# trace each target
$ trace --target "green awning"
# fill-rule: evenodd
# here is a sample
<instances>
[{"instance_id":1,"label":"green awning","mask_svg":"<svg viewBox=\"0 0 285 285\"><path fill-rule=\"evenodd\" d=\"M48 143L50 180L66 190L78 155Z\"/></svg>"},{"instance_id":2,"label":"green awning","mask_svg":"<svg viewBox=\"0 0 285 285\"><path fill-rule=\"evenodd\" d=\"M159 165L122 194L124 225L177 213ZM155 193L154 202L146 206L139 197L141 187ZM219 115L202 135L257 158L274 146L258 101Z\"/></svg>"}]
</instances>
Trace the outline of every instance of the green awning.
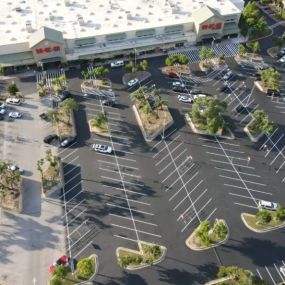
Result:
<instances>
[{"instance_id":1,"label":"green awning","mask_svg":"<svg viewBox=\"0 0 285 285\"><path fill-rule=\"evenodd\" d=\"M155 29L144 29L146 30L142 30L136 31L136 36L138 37L142 37L151 36L155 35L156 31L155 33Z\"/></svg>"},{"instance_id":2,"label":"green awning","mask_svg":"<svg viewBox=\"0 0 285 285\"><path fill-rule=\"evenodd\" d=\"M96 38L94 37L85 37L87 38L83 38L75 40L75 45L80 46L88 45L92 45L92 44L96 43Z\"/></svg>"},{"instance_id":3,"label":"green awning","mask_svg":"<svg viewBox=\"0 0 285 285\"><path fill-rule=\"evenodd\" d=\"M32 64L35 62L34 59L33 54L30 50L29 52L25 52L10 54L0 55L0 65L3 66L10 66L19 65Z\"/></svg>"},{"instance_id":4,"label":"green awning","mask_svg":"<svg viewBox=\"0 0 285 285\"><path fill-rule=\"evenodd\" d=\"M42 59L38 62L42 64L47 63L58 62L62 60L60 57L54 57L50 58Z\"/></svg>"},{"instance_id":5,"label":"green awning","mask_svg":"<svg viewBox=\"0 0 285 285\"><path fill-rule=\"evenodd\" d=\"M183 25L171 25L173 26L168 26L164 28L165 33L174 33L183 31Z\"/></svg>"}]
</instances>

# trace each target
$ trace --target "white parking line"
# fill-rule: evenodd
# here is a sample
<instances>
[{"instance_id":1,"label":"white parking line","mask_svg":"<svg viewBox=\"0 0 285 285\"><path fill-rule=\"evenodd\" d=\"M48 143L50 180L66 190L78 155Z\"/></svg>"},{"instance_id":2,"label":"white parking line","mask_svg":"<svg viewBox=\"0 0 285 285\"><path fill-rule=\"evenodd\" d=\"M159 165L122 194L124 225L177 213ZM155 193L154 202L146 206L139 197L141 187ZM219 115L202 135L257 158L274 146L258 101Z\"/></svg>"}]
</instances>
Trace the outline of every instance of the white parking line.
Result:
<instances>
[{"instance_id":1,"label":"white parking line","mask_svg":"<svg viewBox=\"0 0 285 285\"><path fill-rule=\"evenodd\" d=\"M78 151L78 149L76 149L74 150L66 155L67 156L62 157L62 160L66 160L66 158L68 158L70 156L74 153Z\"/></svg>"},{"instance_id":2,"label":"white parking line","mask_svg":"<svg viewBox=\"0 0 285 285\"><path fill-rule=\"evenodd\" d=\"M272 193L262 191L249 188L248 188L251 192L255 192L268 195L272 195ZM245 187L234 185L225 183L224 186L232 187L235 188L247 190Z\"/></svg>"},{"instance_id":3,"label":"white parking line","mask_svg":"<svg viewBox=\"0 0 285 285\"><path fill-rule=\"evenodd\" d=\"M261 280L263 280L263 278L258 269L256 269L257 272Z\"/></svg>"},{"instance_id":4,"label":"white parking line","mask_svg":"<svg viewBox=\"0 0 285 285\"><path fill-rule=\"evenodd\" d=\"M115 237L126 240L134 242L137 244L138 242L138 240L133 239L129 238L119 235L115 234L114 237Z\"/></svg>"},{"instance_id":5,"label":"white parking line","mask_svg":"<svg viewBox=\"0 0 285 285\"><path fill-rule=\"evenodd\" d=\"M121 228L132 231L134 231L144 234L154 236L160 238L161 238L161 235L159 235L155 234L140 230L136 229L136 230L132 228L127 227L115 224L110 224L113 226Z\"/></svg>"},{"instance_id":6,"label":"white parking line","mask_svg":"<svg viewBox=\"0 0 285 285\"><path fill-rule=\"evenodd\" d=\"M218 156L227 157L223 154L209 152L207 151L206 153L211 155ZM248 161L246 160L248 159L239 157L231 156L229 155L228 157L232 158L231 159L241 160Z\"/></svg>"},{"instance_id":7,"label":"white parking line","mask_svg":"<svg viewBox=\"0 0 285 285\"><path fill-rule=\"evenodd\" d=\"M245 207L256 209L258 209L258 207L256 206L252 206L240 203L234 202L234 204Z\"/></svg>"},{"instance_id":8,"label":"white parking line","mask_svg":"<svg viewBox=\"0 0 285 285\"><path fill-rule=\"evenodd\" d=\"M73 255L73 259L74 258L78 257L81 253L93 243L93 240L91 241L83 248L75 255Z\"/></svg>"},{"instance_id":9,"label":"white parking line","mask_svg":"<svg viewBox=\"0 0 285 285\"><path fill-rule=\"evenodd\" d=\"M164 139L166 139L172 135L177 129L176 128L166 136L165 137Z\"/></svg>"},{"instance_id":10,"label":"white parking line","mask_svg":"<svg viewBox=\"0 0 285 285\"><path fill-rule=\"evenodd\" d=\"M78 142L75 142L70 145L69 146L69 147L65 148L62 150L58 152L58 156L62 154L64 152L70 149L70 146L71 147L77 143Z\"/></svg>"},{"instance_id":11,"label":"white parking line","mask_svg":"<svg viewBox=\"0 0 285 285\"><path fill-rule=\"evenodd\" d=\"M225 151L233 152L243 154L245 153L242 151L234 150L223 148ZM220 147L205 145L201 145L205 147L210 148L221 150L221 148Z\"/></svg>"},{"instance_id":12,"label":"white parking line","mask_svg":"<svg viewBox=\"0 0 285 285\"><path fill-rule=\"evenodd\" d=\"M78 183L71 188L66 192L64 191L66 190L63 190L64 194L63 193L60 197L59 195L60 200L63 196L65 196L79 185L81 185L81 181L78 182Z\"/></svg>"},{"instance_id":13,"label":"white parking line","mask_svg":"<svg viewBox=\"0 0 285 285\"><path fill-rule=\"evenodd\" d=\"M272 281L274 284L275 285L276 285L276 283L271 274L267 267L265 265L265 268Z\"/></svg>"},{"instance_id":14,"label":"white parking line","mask_svg":"<svg viewBox=\"0 0 285 285\"><path fill-rule=\"evenodd\" d=\"M121 196L107 194L105 193L104 195L109 197L114 198L121 200L126 200L126 198L120 197ZM129 199L129 201L133 201L132 202L148 206L151 206L151 204L135 200L131 199Z\"/></svg>"},{"instance_id":15,"label":"white parking line","mask_svg":"<svg viewBox=\"0 0 285 285\"><path fill-rule=\"evenodd\" d=\"M73 220L74 221L84 213L88 210L86 208L84 209L72 219L70 220L68 224L70 224L68 225L72 224Z\"/></svg>"},{"instance_id":16,"label":"white parking line","mask_svg":"<svg viewBox=\"0 0 285 285\"><path fill-rule=\"evenodd\" d=\"M131 182L127 181L124 181L124 183L130 184L141 187L144 187L144 184ZM112 177L101 176L101 178L112 180L121 182L121 180L120 179L110 178Z\"/></svg>"},{"instance_id":17,"label":"white parking line","mask_svg":"<svg viewBox=\"0 0 285 285\"><path fill-rule=\"evenodd\" d=\"M216 211L217 209L216 207L207 217L205 220L209 220Z\"/></svg>"},{"instance_id":18,"label":"white parking line","mask_svg":"<svg viewBox=\"0 0 285 285\"><path fill-rule=\"evenodd\" d=\"M234 196L235 196L248 199L253 199L249 196L247 196L234 193L230 192L229 195ZM258 200L260 199L256 199L254 200Z\"/></svg>"},{"instance_id":19,"label":"white parking line","mask_svg":"<svg viewBox=\"0 0 285 285\"><path fill-rule=\"evenodd\" d=\"M80 192L73 196L70 200L66 201L66 204L70 203L72 200L84 192L82 191L80 191Z\"/></svg>"},{"instance_id":20,"label":"white parking line","mask_svg":"<svg viewBox=\"0 0 285 285\"><path fill-rule=\"evenodd\" d=\"M64 176L66 176L70 173L75 169L80 167L79 163L78 165L75 165L72 169L65 173L64 172Z\"/></svg>"},{"instance_id":21,"label":"white parking line","mask_svg":"<svg viewBox=\"0 0 285 285\"><path fill-rule=\"evenodd\" d=\"M105 203L109 206L113 206L112 207L118 208L129 211L131 209L132 212L135 212L147 215L149 215L153 216L155 214L148 212L139 210L135 209L134 209L131 207L125 207L118 205L110 203Z\"/></svg>"},{"instance_id":22,"label":"white parking line","mask_svg":"<svg viewBox=\"0 0 285 285\"><path fill-rule=\"evenodd\" d=\"M135 159L126 158L118 156L117 155L117 159L120 160L124 160L133 162L137 162L136 161ZM120 150L118 151L113 151L115 152L119 152L120 154Z\"/></svg>"},{"instance_id":23,"label":"white parking line","mask_svg":"<svg viewBox=\"0 0 285 285\"><path fill-rule=\"evenodd\" d=\"M65 186L71 181L75 178L81 175L80 171L79 173L78 173L72 177L72 178L67 181L63 182L65 183Z\"/></svg>"},{"instance_id":24,"label":"white parking line","mask_svg":"<svg viewBox=\"0 0 285 285\"><path fill-rule=\"evenodd\" d=\"M67 215L80 205L86 201L86 199L81 200L78 204L77 204L74 206L68 211L63 215L63 217L67 216Z\"/></svg>"},{"instance_id":25,"label":"white parking line","mask_svg":"<svg viewBox=\"0 0 285 285\"><path fill-rule=\"evenodd\" d=\"M147 196L146 194L139 192L131 190L125 189L125 190L122 188L111 186L103 184L105 188L106 187L111 188L116 190L129 192L130 193L143 196ZM126 181L125 182L126 184Z\"/></svg>"},{"instance_id":26,"label":"white parking line","mask_svg":"<svg viewBox=\"0 0 285 285\"><path fill-rule=\"evenodd\" d=\"M152 223L136 219L134 219L134 221L145 224L153 226L157 226L156 227L159 225ZM114 214L110 213L109 215L124 219L131 220L131 218L125 216L117 215L119 214Z\"/></svg>"},{"instance_id":27,"label":"white parking line","mask_svg":"<svg viewBox=\"0 0 285 285\"><path fill-rule=\"evenodd\" d=\"M283 147L280 151L279 153L278 151L278 153L270 163L271 166L280 155L282 152L283 154L283 151L285 147L284 145Z\"/></svg>"},{"instance_id":28,"label":"white parking line","mask_svg":"<svg viewBox=\"0 0 285 285\"><path fill-rule=\"evenodd\" d=\"M137 178L141 178L141 176L139 175L129 174L125 172L121 172L123 176L128 176ZM105 171L114 173L118 174L119 172L116 170L112 170L105 168L99 167L99 169Z\"/></svg>"},{"instance_id":29,"label":"white parking line","mask_svg":"<svg viewBox=\"0 0 285 285\"><path fill-rule=\"evenodd\" d=\"M63 162L67 164L63 166L63 169L67 166L71 164L73 162L79 158L79 156L76 156L75 158L68 162L64 162L63 160Z\"/></svg>"},{"instance_id":30,"label":"white parking line","mask_svg":"<svg viewBox=\"0 0 285 285\"><path fill-rule=\"evenodd\" d=\"M232 143L224 142L219 142L223 145L228 145L232 146L241 147L239 146L241 145ZM217 144L217 142L212 139L202 138L197 138L200 140L211 142L215 144Z\"/></svg>"},{"instance_id":31,"label":"white parking line","mask_svg":"<svg viewBox=\"0 0 285 285\"><path fill-rule=\"evenodd\" d=\"M123 167L131 169L138 170L140 169L136 167L126 166L128 165L118 164L122 167ZM116 165L116 163L112 162L105 161L101 160L98 160L98 162L109 164L114 165Z\"/></svg>"},{"instance_id":32,"label":"white parking line","mask_svg":"<svg viewBox=\"0 0 285 285\"><path fill-rule=\"evenodd\" d=\"M261 183L248 180L245 180L240 177L241 178L237 178L221 175L219 175L220 177L232 180L239 181L243 181L247 183L253 184L261 186L265 186L264 187L268 185L266 184Z\"/></svg>"},{"instance_id":33,"label":"white parking line","mask_svg":"<svg viewBox=\"0 0 285 285\"><path fill-rule=\"evenodd\" d=\"M216 162L224 164L229 164L234 166L246 168L251 169L255 169L254 167L250 166L243 165L235 163L223 161L216 160L214 159L209 159L211 160L209 161Z\"/></svg>"},{"instance_id":34,"label":"white parking line","mask_svg":"<svg viewBox=\"0 0 285 285\"><path fill-rule=\"evenodd\" d=\"M110 144L110 141L104 140L100 138L95 138L92 140L99 141L101 145L103 143ZM116 142L113 142L114 145L127 146L129 146L129 144ZM115 150L118 151L120 150Z\"/></svg>"},{"instance_id":35,"label":"white parking line","mask_svg":"<svg viewBox=\"0 0 285 285\"><path fill-rule=\"evenodd\" d=\"M283 283L285 281L282 275L281 273L280 275L280 271L277 267L275 263L274 264L275 270L276 270L282 281Z\"/></svg>"},{"instance_id":36,"label":"white parking line","mask_svg":"<svg viewBox=\"0 0 285 285\"><path fill-rule=\"evenodd\" d=\"M187 168L187 170L182 174L181 175L182 178L189 170L191 170L192 167L194 167L194 163L189 167L191 168ZM167 192L171 187L172 189L172 186L180 179L179 175L177 179L175 179L175 180L169 187L166 191Z\"/></svg>"},{"instance_id":37,"label":"white parking line","mask_svg":"<svg viewBox=\"0 0 285 285\"><path fill-rule=\"evenodd\" d=\"M261 176L256 174L252 174L244 172L239 171L239 173L245 175L249 176L256 177L260 178ZM218 167L215 166L215 170L216 169L228 172L232 172L236 173L235 172L234 170L226 169Z\"/></svg>"}]
</instances>

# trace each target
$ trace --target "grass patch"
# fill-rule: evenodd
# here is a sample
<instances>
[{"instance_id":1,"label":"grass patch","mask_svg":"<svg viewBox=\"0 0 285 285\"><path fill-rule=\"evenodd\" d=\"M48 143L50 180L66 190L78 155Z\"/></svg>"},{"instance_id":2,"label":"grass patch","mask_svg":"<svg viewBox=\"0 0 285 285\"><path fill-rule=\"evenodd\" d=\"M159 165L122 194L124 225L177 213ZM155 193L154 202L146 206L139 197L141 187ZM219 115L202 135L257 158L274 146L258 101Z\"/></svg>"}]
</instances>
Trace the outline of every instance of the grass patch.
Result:
<instances>
[{"instance_id":1,"label":"grass patch","mask_svg":"<svg viewBox=\"0 0 285 285\"><path fill-rule=\"evenodd\" d=\"M248 226L258 231L267 231L273 228L278 227L285 224L285 221L275 220L277 219L272 219L269 223L265 224L263 224L257 220L257 219L254 215L246 214L242 214L243 216L244 221L248 224Z\"/></svg>"}]
</instances>

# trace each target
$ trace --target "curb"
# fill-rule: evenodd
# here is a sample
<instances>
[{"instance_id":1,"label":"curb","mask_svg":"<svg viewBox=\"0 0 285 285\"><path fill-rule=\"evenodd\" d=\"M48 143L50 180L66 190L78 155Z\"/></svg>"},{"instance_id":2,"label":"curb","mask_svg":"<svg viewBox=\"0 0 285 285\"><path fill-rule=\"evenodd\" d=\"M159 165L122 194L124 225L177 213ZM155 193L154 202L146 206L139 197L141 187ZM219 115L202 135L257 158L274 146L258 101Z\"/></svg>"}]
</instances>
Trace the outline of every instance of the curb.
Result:
<instances>
[{"instance_id":1,"label":"curb","mask_svg":"<svg viewBox=\"0 0 285 285\"><path fill-rule=\"evenodd\" d=\"M259 141L259 140L265 133L263 131L255 137L253 136L248 128L252 123L253 121L254 123L254 119L252 119L243 129L244 131L248 136L251 141L255 143Z\"/></svg>"},{"instance_id":2,"label":"curb","mask_svg":"<svg viewBox=\"0 0 285 285\"><path fill-rule=\"evenodd\" d=\"M95 127L92 127L90 122L91 120L88 121L89 129L90 133L94 133L99 136L106 137L110 137L110 134L109 129L107 132L103 133L104 132L100 133L102 132L90 131L92 130L90 129ZM96 126L95 128L98 129Z\"/></svg>"}]
</instances>

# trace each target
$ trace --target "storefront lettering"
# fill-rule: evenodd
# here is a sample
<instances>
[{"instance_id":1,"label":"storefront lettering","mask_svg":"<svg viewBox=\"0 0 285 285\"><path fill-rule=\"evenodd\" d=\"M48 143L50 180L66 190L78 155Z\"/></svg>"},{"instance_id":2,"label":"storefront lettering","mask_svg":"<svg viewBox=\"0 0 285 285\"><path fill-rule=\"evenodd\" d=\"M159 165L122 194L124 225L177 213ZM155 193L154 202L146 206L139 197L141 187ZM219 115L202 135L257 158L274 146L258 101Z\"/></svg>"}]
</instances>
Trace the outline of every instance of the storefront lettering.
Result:
<instances>
[{"instance_id":1,"label":"storefront lettering","mask_svg":"<svg viewBox=\"0 0 285 285\"><path fill-rule=\"evenodd\" d=\"M221 29L222 25L222 23L215 23L211 24L203 24L202 26L202 30L215 29Z\"/></svg>"},{"instance_id":2,"label":"storefront lettering","mask_svg":"<svg viewBox=\"0 0 285 285\"><path fill-rule=\"evenodd\" d=\"M61 47L59 46L55 46L53 47L37 48L36 51L37 55L38 54L50 53L59 52Z\"/></svg>"}]
</instances>

